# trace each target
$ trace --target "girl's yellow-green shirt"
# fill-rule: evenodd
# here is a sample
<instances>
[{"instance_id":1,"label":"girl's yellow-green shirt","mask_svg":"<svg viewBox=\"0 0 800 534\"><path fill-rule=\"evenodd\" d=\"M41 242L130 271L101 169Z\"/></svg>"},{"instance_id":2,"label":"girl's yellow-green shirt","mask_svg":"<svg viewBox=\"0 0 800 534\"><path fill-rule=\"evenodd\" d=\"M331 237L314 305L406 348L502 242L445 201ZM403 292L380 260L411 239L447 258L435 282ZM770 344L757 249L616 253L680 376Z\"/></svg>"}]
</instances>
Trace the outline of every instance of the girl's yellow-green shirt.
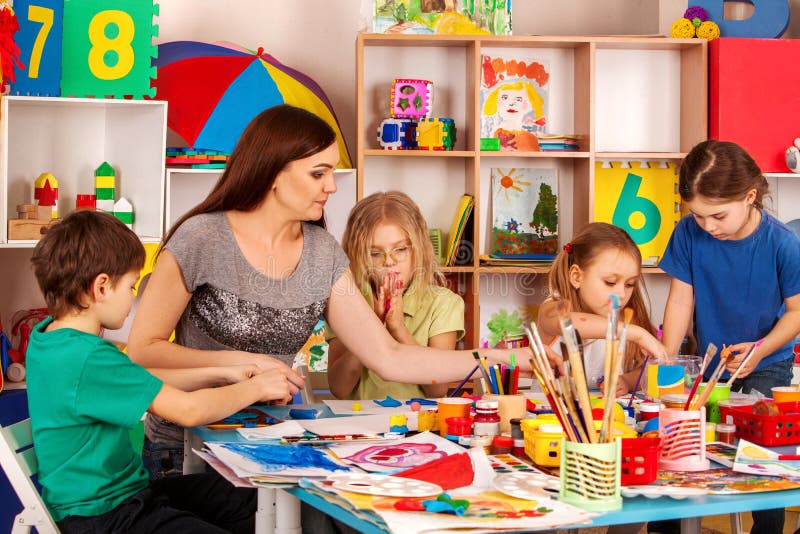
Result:
<instances>
[{"instance_id":1,"label":"girl's yellow-green shirt","mask_svg":"<svg viewBox=\"0 0 800 534\"><path fill-rule=\"evenodd\" d=\"M404 323L418 343L423 346L428 346L429 338L445 333L455 331L459 341L464 335L464 303L462 298L447 288L436 286L425 292L415 291L413 285L403 296ZM348 397L355 400L372 399L382 399L388 396L398 399L405 399L426 396L419 385L385 381L369 369L363 368L358 382ZM372 292L365 295L368 302L372 302Z\"/></svg>"}]
</instances>

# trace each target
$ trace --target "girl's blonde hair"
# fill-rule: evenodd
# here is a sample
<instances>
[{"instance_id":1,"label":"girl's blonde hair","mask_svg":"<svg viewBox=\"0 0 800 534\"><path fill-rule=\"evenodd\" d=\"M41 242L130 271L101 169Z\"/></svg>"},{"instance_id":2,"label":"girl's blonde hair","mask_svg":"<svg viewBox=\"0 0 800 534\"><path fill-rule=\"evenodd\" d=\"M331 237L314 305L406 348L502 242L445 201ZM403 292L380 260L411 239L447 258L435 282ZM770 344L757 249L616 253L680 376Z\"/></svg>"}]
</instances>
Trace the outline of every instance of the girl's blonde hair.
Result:
<instances>
[{"instance_id":1,"label":"girl's blonde hair","mask_svg":"<svg viewBox=\"0 0 800 534\"><path fill-rule=\"evenodd\" d=\"M495 115L497 111L498 94L500 90L520 90L524 89L530 103L534 111L535 119L540 119L544 113L544 100L531 82L522 81L504 83L500 85L489 94L484 104L483 110L483 114L488 116Z\"/></svg>"},{"instance_id":2,"label":"girl's blonde hair","mask_svg":"<svg viewBox=\"0 0 800 534\"><path fill-rule=\"evenodd\" d=\"M407 285L407 291L415 290L424 292L437 285L443 285L444 277L432 246L425 220L415 202L404 193L398 191L377 192L360 200L350 212L342 240L342 246L349 258L351 270L360 289L365 294L369 288L374 270L370 257L370 252L375 229L381 224L394 224L401 228L408 237L411 244L413 263L412 276Z\"/></svg>"},{"instance_id":3,"label":"girl's blonde hair","mask_svg":"<svg viewBox=\"0 0 800 534\"><path fill-rule=\"evenodd\" d=\"M679 173L679 191L682 199L690 202L697 194L712 199L718 199L730 201L743 200L751 189L756 189L756 197L753 205L758 208L763 208L763 198L769 195L769 184L755 161L742 147L732 142L708 140L694 146L681 163Z\"/></svg>"},{"instance_id":4,"label":"girl's blonde hair","mask_svg":"<svg viewBox=\"0 0 800 534\"><path fill-rule=\"evenodd\" d=\"M571 266L576 265L582 270L589 268L599 254L608 249L615 249L631 256L641 266L641 253L632 239L623 229L607 223L595 222L587 225L559 252L550 270L548 281L550 294L558 293L570 302L572 311L594 313L584 307L579 292L570 282L569 274ZM655 332L649 317L649 298L643 281L639 279L626 306L633 310L632 324L638 325L651 333ZM635 369L643 360L643 355L637 344L629 342L626 348L626 370Z\"/></svg>"}]
</instances>

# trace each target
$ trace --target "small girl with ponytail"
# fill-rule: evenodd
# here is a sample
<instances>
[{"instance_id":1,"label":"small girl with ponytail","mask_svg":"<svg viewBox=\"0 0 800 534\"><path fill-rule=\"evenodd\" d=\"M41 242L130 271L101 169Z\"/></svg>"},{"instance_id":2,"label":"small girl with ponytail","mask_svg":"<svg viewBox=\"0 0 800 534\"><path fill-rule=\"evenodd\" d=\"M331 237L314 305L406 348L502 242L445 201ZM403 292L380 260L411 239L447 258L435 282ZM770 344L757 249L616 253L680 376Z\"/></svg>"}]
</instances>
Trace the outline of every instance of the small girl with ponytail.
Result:
<instances>
[{"instance_id":1,"label":"small girl with ponytail","mask_svg":"<svg viewBox=\"0 0 800 534\"><path fill-rule=\"evenodd\" d=\"M558 254L551 268L548 281L550 294L557 292L571 304L571 319L584 342L584 365L589 385L598 385L604 379L605 339L610 295L615 294L619 300L620 308L631 307L633 316L627 331L626 361L615 394L620 395L630 392L636 381L646 353L656 358L666 356L666 350L655 337L648 311L649 304L641 276L641 253L626 231L610 224L597 222L586 226ZM558 350L560 328L556 299L548 298L539 308L538 324L545 343L553 344L554 350Z\"/></svg>"}]
</instances>

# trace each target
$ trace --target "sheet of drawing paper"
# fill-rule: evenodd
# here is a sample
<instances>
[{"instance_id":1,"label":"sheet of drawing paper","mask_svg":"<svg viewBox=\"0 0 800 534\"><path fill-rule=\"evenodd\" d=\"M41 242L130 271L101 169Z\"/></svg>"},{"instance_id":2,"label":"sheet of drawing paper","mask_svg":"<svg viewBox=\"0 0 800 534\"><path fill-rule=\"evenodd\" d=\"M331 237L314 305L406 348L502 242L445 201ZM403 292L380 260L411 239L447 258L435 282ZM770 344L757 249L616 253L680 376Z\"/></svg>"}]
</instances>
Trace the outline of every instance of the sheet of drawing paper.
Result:
<instances>
[{"instance_id":1,"label":"sheet of drawing paper","mask_svg":"<svg viewBox=\"0 0 800 534\"><path fill-rule=\"evenodd\" d=\"M376 472L387 472L416 467L451 454L456 454L465 450L459 446L432 432L424 432L411 437L378 444L345 442L340 444L332 444L328 447L334 454L347 463L359 466L367 471Z\"/></svg>"},{"instance_id":2,"label":"sheet of drawing paper","mask_svg":"<svg viewBox=\"0 0 800 534\"><path fill-rule=\"evenodd\" d=\"M335 415L349 415L354 416L372 414L385 414L389 415L397 413L404 413L412 411L410 405L406 404L406 399L397 399L404 404L397 407L384 407L377 404L372 400L361 400L357 401L349 400L325 399L323 401ZM354 403L362 405L360 410L353 410ZM435 404L430 406L422 406L422 408L432 409L437 407ZM436 399L428 399L434 401Z\"/></svg>"},{"instance_id":3,"label":"sheet of drawing paper","mask_svg":"<svg viewBox=\"0 0 800 534\"><path fill-rule=\"evenodd\" d=\"M327 451L315 447L237 442L206 442L206 445L217 458L230 468L237 476L246 477L264 475L277 475L316 477L325 476L337 471L349 471L350 469Z\"/></svg>"},{"instance_id":4,"label":"sheet of drawing paper","mask_svg":"<svg viewBox=\"0 0 800 534\"><path fill-rule=\"evenodd\" d=\"M470 486L453 490L447 493L455 500L466 499L471 503L464 516L457 516L452 514L398 511L394 505L400 501L421 503L426 498L410 498L384 497L352 493L334 489L320 480L303 480L300 485L310 484L319 491L329 493L333 502L347 502L346 508L352 506L359 510L377 513L386 523L390 531L414 534L418 533L452 529L494 529L499 527L516 530L548 529L589 522L596 514L553 499L544 499L539 501L518 499L499 492Z\"/></svg>"},{"instance_id":5,"label":"sheet of drawing paper","mask_svg":"<svg viewBox=\"0 0 800 534\"><path fill-rule=\"evenodd\" d=\"M214 456L214 455L207 452L195 449L192 449L193 453L199 457L220 474L224 478L230 482L233 486L238 487L254 488L255 486L246 479L238 477L229 467Z\"/></svg>"},{"instance_id":6,"label":"sheet of drawing paper","mask_svg":"<svg viewBox=\"0 0 800 534\"><path fill-rule=\"evenodd\" d=\"M735 459L733 465L733 470L737 472L761 475L780 476L794 478L800 478L800 460L778 460L779 453L773 451L742 439L739 440Z\"/></svg>"},{"instance_id":7,"label":"sheet of drawing paper","mask_svg":"<svg viewBox=\"0 0 800 534\"><path fill-rule=\"evenodd\" d=\"M298 421L303 428L318 435L333 435L354 434L381 433L388 432L390 428L390 413L402 413L407 416L407 426L410 431L416 430L417 426L416 412L401 412L396 411L380 414L346 417L340 417Z\"/></svg>"},{"instance_id":8,"label":"sheet of drawing paper","mask_svg":"<svg viewBox=\"0 0 800 534\"><path fill-rule=\"evenodd\" d=\"M270 440L279 439L285 436L290 436L303 435L304 429L296 420L290 420L270 426L251 428L240 428L236 429L245 439L252 440Z\"/></svg>"}]
</instances>

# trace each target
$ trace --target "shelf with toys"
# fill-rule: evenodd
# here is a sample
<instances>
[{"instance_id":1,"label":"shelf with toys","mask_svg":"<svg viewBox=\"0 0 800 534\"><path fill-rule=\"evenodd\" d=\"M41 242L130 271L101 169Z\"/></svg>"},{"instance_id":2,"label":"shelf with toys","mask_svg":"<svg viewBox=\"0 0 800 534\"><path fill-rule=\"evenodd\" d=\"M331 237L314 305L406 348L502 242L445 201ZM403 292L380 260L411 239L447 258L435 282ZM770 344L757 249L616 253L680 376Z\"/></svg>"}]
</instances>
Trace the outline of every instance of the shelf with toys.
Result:
<instances>
[{"instance_id":1,"label":"shelf with toys","mask_svg":"<svg viewBox=\"0 0 800 534\"><path fill-rule=\"evenodd\" d=\"M707 42L703 39L677 39L657 37L472 36L361 34L357 43L357 194L359 199L379 190L400 189L416 200L430 227L448 231L462 195L474 196L473 224L464 237L473 252L464 264L444 269L454 274L466 301L467 347L476 347L487 337L483 327L499 308L514 309L528 317L543 298L548 264L498 266L482 264L480 257L496 252L501 228L496 228L499 198L514 194L532 184L549 193L558 229L538 233L539 249L526 252L556 252L573 235L573 230L605 216L602 209L611 188L596 181L601 168L636 168L642 176L661 168L661 187L671 188L673 168L689 149L707 136ZM451 148L445 143L433 150L382 148L392 140L382 124L392 117L395 95L405 81L425 81L432 87L427 117L453 119L456 135ZM504 98L502 91L526 99L528 106L516 124L494 107L493 98ZM508 234L534 226L529 218L509 221ZM643 270L651 275L662 271L650 265ZM614 208L622 202L619 197L610 199ZM671 233L668 217L661 225ZM401 135L410 127L400 125Z\"/></svg>"},{"instance_id":2,"label":"shelf with toys","mask_svg":"<svg viewBox=\"0 0 800 534\"><path fill-rule=\"evenodd\" d=\"M164 156L166 135L167 103L162 101L82 98L62 98L7 96L2 99L2 137L0 141L0 247L32 248L38 242L28 234L16 232L16 225L8 223L19 218L17 206L36 205L34 184L45 172L53 176L45 184L58 191L54 213L62 215L75 209L79 195L96 195L97 202L102 203L103 197L120 207L124 197L133 207L132 228L144 242L159 242L163 229L164 182ZM96 190L97 180L106 181Z\"/></svg>"}]
</instances>

